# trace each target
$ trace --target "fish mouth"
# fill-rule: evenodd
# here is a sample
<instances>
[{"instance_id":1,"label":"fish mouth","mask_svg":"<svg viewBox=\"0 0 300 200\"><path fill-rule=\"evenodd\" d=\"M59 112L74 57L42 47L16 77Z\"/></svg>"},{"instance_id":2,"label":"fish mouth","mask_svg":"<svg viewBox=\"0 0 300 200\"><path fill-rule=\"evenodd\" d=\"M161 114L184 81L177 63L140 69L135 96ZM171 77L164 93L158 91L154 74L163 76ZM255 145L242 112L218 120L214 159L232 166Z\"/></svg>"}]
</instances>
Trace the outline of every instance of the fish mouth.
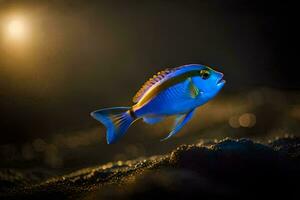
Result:
<instances>
[{"instance_id":1,"label":"fish mouth","mask_svg":"<svg viewBox=\"0 0 300 200\"><path fill-rule=\"evenodd\" d=\"M220 79L218 79L217 84L217 86L221 86L225 84L225 82L226 82L223 78L224 75L222 74Z\"/></svg>"},{"instance_id":2,"label":"fish mouth","mask_svg":"<svg viewBox=\"0 0 300 200\"><path fill-rule=\"evenodd\" d=\"M225 84L226 81L224 79L220 79L219 81L218 79L217 85L220 85Z\"/></svg>"}]
</instances>

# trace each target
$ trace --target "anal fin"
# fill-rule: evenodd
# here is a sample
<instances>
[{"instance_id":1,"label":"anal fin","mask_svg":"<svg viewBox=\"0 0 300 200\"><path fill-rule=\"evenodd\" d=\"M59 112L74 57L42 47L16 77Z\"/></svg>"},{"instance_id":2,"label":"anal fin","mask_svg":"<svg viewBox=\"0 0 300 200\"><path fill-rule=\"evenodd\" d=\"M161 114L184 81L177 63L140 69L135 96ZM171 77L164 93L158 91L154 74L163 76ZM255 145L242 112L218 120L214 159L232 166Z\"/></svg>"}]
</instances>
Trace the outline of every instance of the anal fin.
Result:
<instances>
[{"instance_id":1,"label":"anal fin","mask_svg":"<svg viewBox=\"0 0 300 200\"><path fill-rule=\"evenodd\" d=\"M194 113L195 109L192 110L188 113L184 115L180 115L176 118L175 123L173 127L173 129L166 138L162 139L161 141L167 140L169 138L174 135L179 131L180 131L185 124L191 119Z\"/></svg>"}]
</instances>

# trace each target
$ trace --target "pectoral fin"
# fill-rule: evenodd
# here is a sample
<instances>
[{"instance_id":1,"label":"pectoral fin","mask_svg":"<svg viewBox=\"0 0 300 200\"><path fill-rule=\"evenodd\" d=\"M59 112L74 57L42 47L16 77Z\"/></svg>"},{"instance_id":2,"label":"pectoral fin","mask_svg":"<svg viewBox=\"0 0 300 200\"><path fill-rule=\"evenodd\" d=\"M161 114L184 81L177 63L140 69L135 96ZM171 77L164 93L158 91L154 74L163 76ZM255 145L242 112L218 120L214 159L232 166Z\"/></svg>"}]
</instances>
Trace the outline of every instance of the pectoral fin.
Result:
<instances>
[{"instance_id":1,"label":"pectoral fin","mask_svg":"<svg viewBox=\"0 0 300 200\"><path fill-rule=\"evenodd\" d=\"M195 98L199 96L200 94L201 96L202 91L197 87L192 78L190 78L186 81L188 81L188 89L190 96L190 97Z\"/></svg>"},{"instance_id":2,"label":"pectoral fin","mask_svg":"<svg viewBox=\"0 0 300 200\"><path fill-rule=\"evenodd\" d=\"M173 127L173 129L166 138L165 138L160 141L163 141L169 138L177 133L192 117L194 113L195 109L192 110L188 113L185 115L180 115L176 118L175 123Z\"/></svg>"}]
</instances>

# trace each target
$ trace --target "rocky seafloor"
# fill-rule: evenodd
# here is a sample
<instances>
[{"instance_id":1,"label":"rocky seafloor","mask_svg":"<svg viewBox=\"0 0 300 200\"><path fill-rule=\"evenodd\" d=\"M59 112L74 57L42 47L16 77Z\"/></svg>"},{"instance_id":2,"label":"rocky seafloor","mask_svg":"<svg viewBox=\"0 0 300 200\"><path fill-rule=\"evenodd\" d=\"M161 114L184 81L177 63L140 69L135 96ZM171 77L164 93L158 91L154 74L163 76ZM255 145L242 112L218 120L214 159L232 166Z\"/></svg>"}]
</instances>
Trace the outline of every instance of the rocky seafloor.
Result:
<instances>
[{"instance_id":1,"label":"rocky seafloor","mask_svg":"<svg viewBox=\"0 0 300 200\"><path fill-rule=\"evenodd\" d=\"M126 199L156 199L165 198L169 199L196 198L233 198L282 197L286 199L296 199L299 192L300 164L300 138L292 138L280 138L264 143L260 143L247 139L232 140L228 139L212 142L203 142L191 145L182 145L168 154L152 156L147 158L109 163L99 166L82 169L66 175L49 178L43 181L39 181L23 173L8 169L0 171L0 199Z\"/></svg>"}]
</instances>

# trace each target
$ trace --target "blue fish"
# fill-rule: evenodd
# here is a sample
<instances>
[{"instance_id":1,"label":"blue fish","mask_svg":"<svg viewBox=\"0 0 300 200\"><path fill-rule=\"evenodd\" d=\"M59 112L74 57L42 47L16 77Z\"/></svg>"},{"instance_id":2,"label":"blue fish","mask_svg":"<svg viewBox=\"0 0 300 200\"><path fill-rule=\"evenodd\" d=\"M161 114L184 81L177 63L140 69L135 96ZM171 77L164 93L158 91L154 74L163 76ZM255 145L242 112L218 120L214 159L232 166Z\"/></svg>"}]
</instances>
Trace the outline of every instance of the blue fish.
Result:
<instances>
[{"instance_id":1,"label":"blue fish","mask_svg":"<svg viewBox=\"0 0 300 200\"><path fill-rule=\"evenodd\" d=\"M133 98L134 105L130 107L116 107L97 110L91 113L91 116L102 123L107 128L106 136L108 144L114 143L122 136L123 136L132 123L139 119L143 119L144 123L153 124L157 123L169 116L176 116L174 125L168 136L161 140L166 140L177 133L192 117L195 112L196 108L204 104L214 97L221 89L224 85L223 74L212 69L204 65L196 64L191 64L173 68L168 68L156 74L145 83Z\"/></svg>"}]
</instances>

